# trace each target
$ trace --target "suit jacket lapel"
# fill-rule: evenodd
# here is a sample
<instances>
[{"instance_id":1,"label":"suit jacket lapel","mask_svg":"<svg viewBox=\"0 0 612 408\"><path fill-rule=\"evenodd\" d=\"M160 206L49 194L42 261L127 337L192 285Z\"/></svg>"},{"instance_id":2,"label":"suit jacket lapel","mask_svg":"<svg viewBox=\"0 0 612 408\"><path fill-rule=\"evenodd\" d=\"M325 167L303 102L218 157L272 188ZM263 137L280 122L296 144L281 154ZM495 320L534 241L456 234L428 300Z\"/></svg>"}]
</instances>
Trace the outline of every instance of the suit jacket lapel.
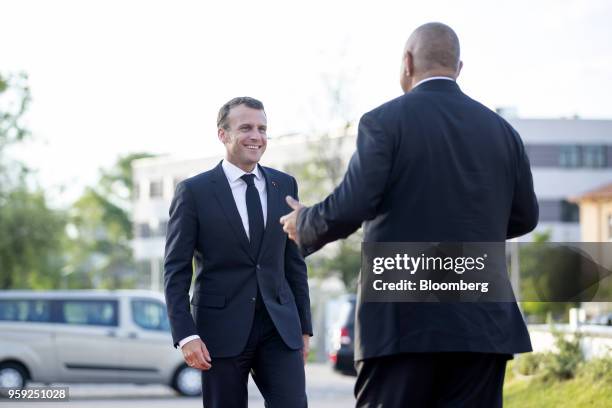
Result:
<instances>
[{"instance_id":1,"label":"suit jacket lapel","mask_svg":"<svg viewBox=\"0 0 612 408\"><path fill-rule=\"evenodd\" d=\"M280 213L280 195L278 181L273 178L270 172L265 171L263 167L259 166L260 170L264 175L266 183L267 205L266 227L264 231L264 234L258 258L260 258L263 253L272 241L274 235L274 231L279 230L272 223L279 223Z\"/></svg>"},{"instance_id":2,"label":"suit jacket lapel","mask_svg":"<svg viewBox=\"0 0 612 408\"><path fill-rule=\"evenodd\" d=\"M251 253L250 244L234 199L229 183L220 163L215 169L213 180L215 195L233 231L246 253L253 259L253 257Z\"/></svg>"}]
</instances>

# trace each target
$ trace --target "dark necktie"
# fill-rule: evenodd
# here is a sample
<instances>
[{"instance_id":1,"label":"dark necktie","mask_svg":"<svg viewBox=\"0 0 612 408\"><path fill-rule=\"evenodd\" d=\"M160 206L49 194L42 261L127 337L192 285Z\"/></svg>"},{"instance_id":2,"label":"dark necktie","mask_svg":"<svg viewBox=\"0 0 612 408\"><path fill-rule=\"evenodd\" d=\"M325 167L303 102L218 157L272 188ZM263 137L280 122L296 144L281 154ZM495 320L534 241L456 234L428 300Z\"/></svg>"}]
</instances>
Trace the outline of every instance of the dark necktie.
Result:
<instances>
[{"instance_id":1,"label":"dark necktie","mask_svg":"<svg viewBox=\"0 0 612 408\"><path fill-rule=\"evenodd\" d=\"M241 177L247 185L246 194L246 202L248 217L250 243L253 256L256 257L258 256L264 231L264 223L263 212L258 191L254 184L254 174L245 174Z\"/></svg>"}]
</instances>

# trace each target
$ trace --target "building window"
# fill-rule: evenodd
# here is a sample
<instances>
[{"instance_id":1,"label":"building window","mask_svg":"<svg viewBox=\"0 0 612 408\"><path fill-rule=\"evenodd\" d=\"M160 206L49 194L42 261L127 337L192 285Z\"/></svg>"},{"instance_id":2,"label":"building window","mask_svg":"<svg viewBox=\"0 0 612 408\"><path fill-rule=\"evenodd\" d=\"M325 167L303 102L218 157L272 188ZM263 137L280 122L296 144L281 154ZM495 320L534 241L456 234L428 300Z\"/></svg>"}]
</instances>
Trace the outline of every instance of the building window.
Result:
<instances>
[{"instance_id":1,"label":"building window","mask_svg":"<svg viewBox=\"0 0 612 408\"><path fill-rule=\"evenodd\" d=\"M539 208L539 222L558 222L560 219L560 204L559 200L551 200L544 199L538 200Z\"/></svg>"},{"instance_id":2,"label":"building window","mask_svg":"<svg viewBox=\"0 0 612 408\"><path fill-rule=\"evenodd\" d=\"M561 203L561 221L564 222L575 223L579 222L579 209L578 205L569 202L564 199Z\"/></svg>"},{"instance_id":3,"label":"building window","mask_svg":"<svg viewBox=\"0 0 612 408\"><path fill-rule=\"evenodd\" d=\"M151 181L150 184L150 198L159 198L163 197L163 181L159 180L155 181Z\"/></svg>"},{"instance_id":4,"label":"building window","mask_svg":"<svg viewBox=\"0 0 612 408\"><path fill-rule=\"evenodd\" d=\"M581 147L576 145L561 145L560 148L559 165L562 167L568 167L570 168L579 167L582 165L581 160Z\"/></svg>"},{"instance_id":5,"label":"building window","mask_svg":"<svg viewBox=\"0 0 612 408\"><path fill-rule=\"evenodd\" d=\"M148 223L136 223L134 227L134 234L136 238L144 238L161 237L165 237L167 230L168 222L169 221L165 220L163 221Z\"/></svg>"},{"instance_id":6,"label":"building window","mask_svg":"<svg viewBox=\"0 0 612 408\"><path fill-rule=\"evenodd\" d=\"M564 200L544 199L538 201L539 205L539 220L542 222L560 222L575 223L579 222L579 207L575 204Z\"/></svg>"},{"instance_id":7,"label":"building window","mask_svg":"<svg viewBox=\"0 0 612 408\"><path fill-rule=\"evenodd\" d=\"M133 186L133 190L132 192L133 196L133 200L138 200L140 197L140 184L139 182L135 182Z\"/></svg>"},{"instance_id":8,"label":"building window","mask_svg":"<svg viewBox=\"0 0 612 408\"><path fill-rule=\"evenodd\" d=\"M529 159L531 167L555 167L559 166L560 146L551 144L528 144L524 146Z\"/></svg>"},{"instance_id":9,"label":"building window","mask_svg":"<svg viewBox=\"0 0 612 408\"><path fill-rule=\"evenodd\" d=\"M151 231L150 227L148 223L139 223L135 224L135 230L134 234L136 238L147 238L151 236Z\"/></svg>"},{"instance_id":10,"label":"building window","mask_svg":"<svg viewBox=\"0 0 612 408\"><path fill-rule=\"evenodd\" d=\"M606 151L606 146L596 145L586 145L582 147L582 161L584 167L597 168L601 168L606 167L607 162Z\"/></svg>"},{"instance_id":11,"label":"building window","mask_svg":"<svg viewBox=\"0 0 612 408\"><path fill-rule=\"evenodd\" d=\"M165 237L167 232L168 221L162 221L160 222L155 235L163 237Z\"/></svg>"}]
</instances>

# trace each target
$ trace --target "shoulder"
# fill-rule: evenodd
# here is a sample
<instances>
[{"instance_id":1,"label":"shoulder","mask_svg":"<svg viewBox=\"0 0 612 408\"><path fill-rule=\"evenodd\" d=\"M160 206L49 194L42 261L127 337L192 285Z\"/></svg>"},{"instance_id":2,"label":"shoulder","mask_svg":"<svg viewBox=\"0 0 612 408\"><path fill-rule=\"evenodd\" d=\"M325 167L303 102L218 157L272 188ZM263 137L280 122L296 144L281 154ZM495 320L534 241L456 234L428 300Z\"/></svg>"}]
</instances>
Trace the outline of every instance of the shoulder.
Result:
<instances>
[{"instance_id":1,"label":"shoulder","mask_svg":"<svg viewBox=\"0 0 612 408\"><path fill-rule=\"evenodd\" d=\"M483 119L487 119L498 126L505 131L505 133L509 134L515 139L520 142L520 136L518 132L507 119L485 105L480 102L476 100L466 96L474 106L478 108L479 112L481 112Z\"/></svg>"},{"instance_id":2,"label":"shoulder","mask_svg":"<svg viewBox=\"0 0 612 408\"><path fill-rule=\"evenodd\" d=\"M279 170L269 167L261 166L267 177L270 177L271 180L276 182L284 186L293 186L296 181L294 177L289 174Z\"/></svg>"},{"instance_id":3,"label":"shoulder","mask_svg":"<svg viewBox=\"0 0 612 408\"><path fill-rule=\"evenodd\" d=\"M264 170L265 174L282 181L283 180L289 180L293 179L293 177L287 173L284 172L270 167L264 166L260 167Z\"/></svg>"},{"instance_id":4,"label":"shoulder","mask_svg":"<svg viewBox=\"0 0 612 408\"><path fill-rule=\"evenodd\" d=\"M177 191L184 190L195 190L200 189L205 186L209 185L209 183L215 179L216 168L214 168L209 170L190 177L183 180L177 184Z\"/></svg>"},{"instance_id":5,"label":"shoulder","mask_svg":"<svg viewBox=\"0 0 612 408\"><path fill-rule=\"evenodd\" d=\"M408 93L400 96L386 102L371 110L363 115L361 119L366 119L380 120L385 118L390 115L392 116L402 109L410 98Z\"/></svg>"},{"instance_id":6,"label":"shoulder","mask_svg":"<svg viewBox=\"0 0 612 408\"><path fill-rule=\"evenodd\" d=\"M416 113L422 111L427 102L422 100L421 95L409 92L388 101L363 114L360 120L360 125L364 125L373 128L394 129L396 124L403 122L406 118L419 115Z\"/></svg>"}]
</instances>

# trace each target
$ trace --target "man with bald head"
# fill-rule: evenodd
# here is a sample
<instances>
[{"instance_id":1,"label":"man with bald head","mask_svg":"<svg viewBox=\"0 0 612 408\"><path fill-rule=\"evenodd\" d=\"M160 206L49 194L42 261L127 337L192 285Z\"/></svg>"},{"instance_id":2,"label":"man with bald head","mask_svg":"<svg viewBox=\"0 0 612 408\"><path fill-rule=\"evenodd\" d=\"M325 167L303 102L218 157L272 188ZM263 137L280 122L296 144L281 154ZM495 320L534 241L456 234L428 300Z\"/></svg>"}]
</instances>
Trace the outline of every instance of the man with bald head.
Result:
<instances>
[{"instance_id":1,"label":"man with bald head","mask_svg":"<svg viewBox=\"0 0 612 408\"><path fill-rule=\"evenodd\" d=\"M460 58L460 47L458 37L450 27L440 23L428 23L417 28L408 39L404 48L400 77L400 83L403 91L407 92L425 79L431 80L435 78L456 80L462 68L462 62Z\"/></svg>"},{"instance_id":2,"label":"man with bald head","mask_svg":"<svg viewBox=\"0 0 612 408\"><path fill-rule=\"evenodd\" d=\"M459 40L452 28L440 23L429 23L417 28L407 41L402 57L400 83L405 94L363 115L359 125L356 149L342 183L322 202L306 208L290 197L286 199L294 211L280 219L284 229L307 256L329 242L347 237L364 224L364 242L501 242L527 233L536 227L538 210L529 163L520 136L503 118L463 93L456 82L462 67ZM505 363L516 353L532 351L529 336L517 303L467 303L366 302L360 289L357 302L355 354L358 372L355 392L358 407L397 408L420 407L501 407Z\"/></svg>"}]
</instances>

